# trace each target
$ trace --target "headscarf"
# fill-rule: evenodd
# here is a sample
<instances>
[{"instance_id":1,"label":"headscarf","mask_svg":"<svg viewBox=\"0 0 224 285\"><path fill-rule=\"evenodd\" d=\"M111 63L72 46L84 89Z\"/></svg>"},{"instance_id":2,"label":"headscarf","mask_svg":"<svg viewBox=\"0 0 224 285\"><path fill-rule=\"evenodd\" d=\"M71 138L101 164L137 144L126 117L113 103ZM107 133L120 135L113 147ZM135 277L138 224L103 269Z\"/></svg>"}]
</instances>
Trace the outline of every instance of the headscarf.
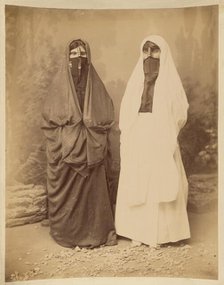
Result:
<instances>
[{"instance_id":1,"label":"headscarf","mask_svg":"<svg viewBox=\"0 0 224 285\"><path fill-rule=\"evenodd\" d=\"M104 85L91 62L90 48L87 42L81 40L84 44L87 55L88 64L89 68L86 87L83 112L81 110L71 74L69 64L69 48L71 42L67 45L63 59L61 68L55 77L45 102L42 114L43 116L43 125L44 133L48 140L48 147L47 152L49 163L56 163L60 160L71 165L76 170L82 173L83 168L93 166L100 162L104 159L107 140L107 130L112 126L114 118L114 110L112 101L108 94Z\"/></svg>"}]
</instances>

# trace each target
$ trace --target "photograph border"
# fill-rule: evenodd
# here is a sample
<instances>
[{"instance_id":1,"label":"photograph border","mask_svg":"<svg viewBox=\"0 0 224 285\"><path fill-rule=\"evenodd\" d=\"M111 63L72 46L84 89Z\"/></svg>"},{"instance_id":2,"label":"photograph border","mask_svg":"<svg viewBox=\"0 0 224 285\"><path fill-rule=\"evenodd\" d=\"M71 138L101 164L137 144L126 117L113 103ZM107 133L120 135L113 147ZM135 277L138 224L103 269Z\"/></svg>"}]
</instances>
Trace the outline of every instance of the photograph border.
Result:
<instances>
[{"instance_id":1,"label":"photograph border","mask_svg":"<svg viewBox=\"0 0 224 285\"><path fill-rule=\"evenodd\" d=\"M224 179L223 169L224 146L224 80L223 76L224 72L224 1L210 0L183 0L179 1L161 0L124 0L91 0L47 0L43 1L39 0L10 0L6 1L2 0L0 8L0 32L1 36L0 49L0 84L1 88L0 105L0 119L2 134L0 148L1 148L0 161L1 168L0 175L0 183L1 187L0 196L1 205L0 216L0 264L0 284L44 284L48 285L55 284L79 284L127 284L156 284L195 284L200 285L215 284L224 284L224 247L223 243L224 239L224 195L223 191ZM218 122L218 214L219 254L219 276L218 280L211 280L182 278L141 277L111 277L109 278L101 277L62 279L33 280L27 281L5 282L5 155L7 148L5 141L5 50L5 16L4 11L6 5L10 5L45 8L72 9L139 9L180 8L202 6L219 5L219 71Z\"/></svg>"}]
</instances>

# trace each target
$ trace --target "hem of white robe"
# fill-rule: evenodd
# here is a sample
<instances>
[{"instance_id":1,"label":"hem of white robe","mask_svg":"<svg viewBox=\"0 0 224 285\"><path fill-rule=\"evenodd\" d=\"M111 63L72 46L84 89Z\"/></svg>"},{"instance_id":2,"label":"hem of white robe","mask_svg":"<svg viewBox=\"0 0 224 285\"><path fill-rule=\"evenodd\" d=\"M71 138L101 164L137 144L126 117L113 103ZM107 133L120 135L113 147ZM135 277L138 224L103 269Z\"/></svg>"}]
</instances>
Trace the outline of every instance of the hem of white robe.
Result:
<instances>
[{"instance_id":1,"label":"hem of white robe","mask_svg":"<svg viewBox=\"0 0 224 285\"><path fill-rule=\"evenodd\" d=\"M140 241L139 238L139 237L129 233L125 232L124 232L117 230L116 232L118 236L121 236L127 238L131 240L137 241L149 246L153 246L163 244L169 243L173 243L185 240L192 238L191 237L190 233L188 234L180 235L179 237L167 239L168 240L160 240L156 242L152 241L144 240L142 237Z\"/></svg>"}]
</instances>

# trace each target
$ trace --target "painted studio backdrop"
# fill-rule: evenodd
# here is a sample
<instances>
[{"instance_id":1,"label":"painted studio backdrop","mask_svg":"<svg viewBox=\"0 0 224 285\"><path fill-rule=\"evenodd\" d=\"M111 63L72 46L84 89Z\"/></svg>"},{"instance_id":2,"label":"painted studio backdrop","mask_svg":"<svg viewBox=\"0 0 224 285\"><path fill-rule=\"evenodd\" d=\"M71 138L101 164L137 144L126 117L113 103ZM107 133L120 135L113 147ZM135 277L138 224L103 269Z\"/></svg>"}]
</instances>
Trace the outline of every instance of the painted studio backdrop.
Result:
<instances>
[{"instance_id":1,"label":"painted studio backdrop","mask_svg":"<svg viewBox=\"0 0 224 285\"><path fill-rule=\"evenodd\" d=\"M20 189L22 185L29 188L31 184L44 188L46 181L46 168L45 145L43 134L40 128L41 122L41 110L44 99L48 93L55 74L61 64L67 43L72 39L84 38L90 45L92 62L112 99L114 104L116 121L110 134L111 138L112 159L110 180L115 202L119 172L120 159L119 148L119 113L121 100L128 80L139 58L139 48L143 39L150 34L157 34L162 36L167 42L170 47L174 61L183 83L190 106L188 121L179 138L184 165L188 176L190 185L189 198L189 211L203 211L216 206L217 202L217 113L218 91L218 6L168 9L118 10L78 10L52 9L6 6L6 115L7 163L6 167L7 193L7 217L6 222L8 227L39 221L46 217L47 211L41 198L37 199L36 207L38 215L33 207L30 216L22 214L23 210L15 211L19 203L15 199L15 189ZM23 203L18 207L25 206L27 212L28 206Z\"/></svg>"},{"instance_id":2,"label":"painted studio backdrop","mask_svg":"<svg viewBox=\"0 0 224 285\"><path fill-rule=\"evenodd\" d=\"M187 94L190 105L188 125L186 127L182 145L185 165L187 172L199 171L203 168L213 167L216 162L215 153L211 155L204 149L210 142L210 130L215 136L217 108L217 65L218 61L217 44L217 18L218 9L216 6L179 9L143 10L105 10L101 11L87 10L63 10L15 7L9 6L6 9L6 59L7 101L7 143L8 173L12 179L17 169L27 160L30 153L40 144L43 137L40 128L40 113L42 102L46 95L55 73L59 67L67 42L73 38L84 38L90 45L93 64L105 84L108 91L113 100L115 108L116 121L118 122L120 104L127 81L139 57L139 47L142 39L151 34L158 34L166 39L171 49L173 57ZM115 161L119 155L115 150Z\"/></svg>"}]
</instances>

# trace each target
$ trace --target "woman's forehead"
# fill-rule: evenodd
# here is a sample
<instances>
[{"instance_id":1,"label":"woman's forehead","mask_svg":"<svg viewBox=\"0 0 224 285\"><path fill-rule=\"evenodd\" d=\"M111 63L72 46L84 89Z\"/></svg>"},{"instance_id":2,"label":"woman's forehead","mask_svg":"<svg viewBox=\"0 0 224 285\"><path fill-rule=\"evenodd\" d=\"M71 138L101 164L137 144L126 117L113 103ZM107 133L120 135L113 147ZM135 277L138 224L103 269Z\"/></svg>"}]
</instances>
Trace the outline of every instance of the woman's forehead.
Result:
<instances>
[{"instance_id":1,"label":"woman's forehead","mask_svg":"<svg viewBox=\"0 0 224 285\"><path fill-rule=\"evenodd\" d=\"M143 49L148 49L150 46L150 48L154 48L155 50L155 48L159 49L159 46L154 43L155 42L150 41L146 41L143 46Z\"/></svg>"},{"instance_id":2,"label":"woman's forehead","mask_svg":"<svg viewBox=\"0 0 224 285\"><path fill-rule=\"evenodd\" d=\"M69 46L70 48L70 50L76 48L81 45L82 47L86 47L85 46L84 42L78 39L79 40L75 40L71 42Z\"/></svg>"}]
</instances>

